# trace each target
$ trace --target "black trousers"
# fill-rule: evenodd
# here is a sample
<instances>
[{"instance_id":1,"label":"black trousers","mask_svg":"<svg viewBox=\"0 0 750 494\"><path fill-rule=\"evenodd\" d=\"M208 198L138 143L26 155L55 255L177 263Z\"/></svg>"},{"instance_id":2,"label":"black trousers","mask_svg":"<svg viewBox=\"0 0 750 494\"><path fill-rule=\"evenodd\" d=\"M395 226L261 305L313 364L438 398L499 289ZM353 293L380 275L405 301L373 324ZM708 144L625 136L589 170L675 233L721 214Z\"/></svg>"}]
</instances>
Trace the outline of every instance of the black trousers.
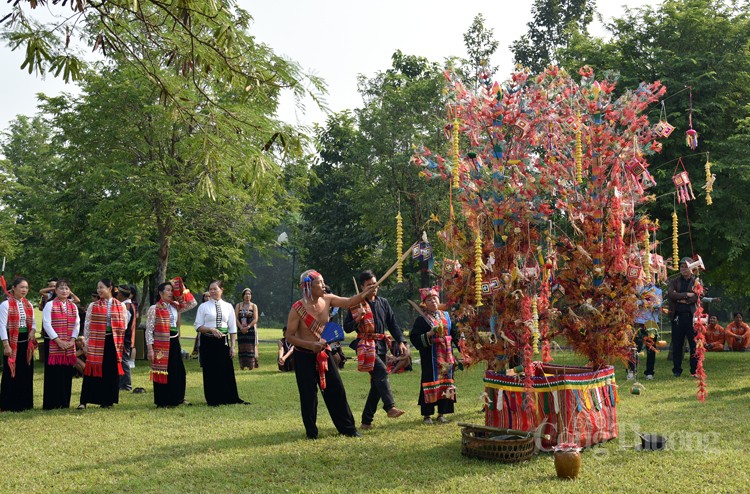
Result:
<instances>
[{"instance_id":1,"label":"black trousers","mask_svg":"<svg viewBox=\"0 0 750 494\"><path fill-rule=\"evenodd\" d=\"M154 402L157 407L163 407L178 406L184 402L186 386L186 373L181 352L181 345L178 337L170 338L169 355L167 369L167 384L153 382L154 394Z\"/></svg>"},{"instance_id":2,"label":"black trousers","mask_svg":"<svg viewBox=\"0 0 750 494\"><path fill-rule=\"evenodd\" d=\"M394 407L395 401L392 394L388 377L386 362L386 354L377 354L374 365L374 369L370 373L370 390L362 414L362 424L371 424L374 418L377 408L378 403L382 398L384 411L387 411Z\"/></svg>"},{"instance_id":3,"label":"black trousers","mask_svg":"<svg viewBox=\"0 0 750 494\"><path fill-rule=\"evenodd\" d=\"M295 347L294 355L296 379L300 397L301 414L307 437L313 439L318 437L317 416L319 376L316 367L316 355L311 352L301 351ZM353 416L347 400L346 393L338 369L329 352L325 351L328 355L328 370L325 375L326 383L326 389L322 392L325 403L331 418L338 432L345 435L352 435L357 432Z\"/></svg>"},{"instance_id":4,"label":"black trousers","mask_svg":"<svg viewBox=\"0 0 750 494\"><path fill-rule=\"evenodd\" d=\"M693 316L688 312L678 312L672 322L672 338L673 374L682 374L682 364L684 352L684 344L686 337L687 339L690 351L690 374L696 373L698 360L695 355L696 348L695 333L693 325Z\"/></svg>"},{"instance_id":5,"label":"black trousers","mask_svg":"<svg viewBox=\"0 0 750 494\"><path fill-rule=\"evenodd\" d=\"M204 334L200 334L200 351L203 358L203 383L205 399L209 406L243 403L238 394L233 362L229 355L229 348L226 343L228 337L218 338ZM170 361L172 360L170 353Z\"/></svg>"},{"instance_id":6,"label":"black trousers","mask_svg":"<svg viewBox=\"0 0 750 494\"><path fill-rule=\"evenodd\" d=\"M644 328L640 325L639 330L634 340L636 347L636 354L632 356L628 363L628 370L635 372L636 371L636 367L639 363L639 358L638 353L642 351L644 346L644 338L648 335ZM646 369L643 375L654 375L655 362L656 358L656 351L650 348L646 348Z\"/></svg>"},{"instance_id":7,"label":"black trousers","mask_svg":"<svg viewBox=\"0 0 750 494\"><path fill-rule=\"evenodd\" d=\"M84 375L83 380L80 401L81 404L97 404L103 407L108 407L113 405L119 403L119 374L116 350L112 334L106 334L102 366L102 377L97 377Z\"/></svg>"},{"instance_id":8,"label":"black trousers","mask_svg":"<svg viewBox=\"0 0 750 494\"><path fill-rule=\"evenodd\" d=\"M33 408L33 359L29 365L26 358L28 344L27 335L21 333L17 346L17 353L15 369L15 377L11 377L11 373L8 363L8 357L3 356L3 366L2 377L0 385L0 410L5 411L21 411Z\"/></svg>"}]
</instances>

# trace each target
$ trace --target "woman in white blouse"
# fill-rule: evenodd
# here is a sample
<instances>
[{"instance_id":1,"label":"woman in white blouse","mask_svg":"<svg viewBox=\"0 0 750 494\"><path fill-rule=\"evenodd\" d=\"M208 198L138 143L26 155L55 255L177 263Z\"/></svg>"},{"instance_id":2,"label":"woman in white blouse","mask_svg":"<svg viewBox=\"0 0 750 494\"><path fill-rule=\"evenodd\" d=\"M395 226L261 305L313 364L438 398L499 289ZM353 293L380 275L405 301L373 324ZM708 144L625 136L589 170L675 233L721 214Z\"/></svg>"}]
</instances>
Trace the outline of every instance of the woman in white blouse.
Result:
<instances>
[{"instance_id":1,"label":"woman in white blouse","mask_svg":"<svg viewBox=\"0 0 750 494\"><path fill-rule=\"evenodd\" d=\"M239 398L233 364L232 360L235 354L235 348L237 328L234 309L231 304L222 300L223 288L223 283L217 279L209 285L209 291L210 300L200 305L196 314L195 327L200 336L200 350L201 354L204 385L204 393L208 406L243 403L248 404Z\"/></svg>"},{"instance_id":2,"label":"woman in white blouse","mask_svg":"<svg viewBox=\"0 0 750 494\"><path fill-rule=\"evenodd\" d=\"M158 303L150 307L148 311L145 336L148 360L151 364L151 378L154 388L154 401L157 407L173 407L182 404L190 405L185 399L186 381L186 375L180 342L181 313L191 309L197 305L197 301L188 293L174 300L173 285L169 282L159 284L157 289L160 298Z\"/></svg>"},{"instance_id":3,"label":"woman in white blouse","mask_svg":"<svg viewBox=\"0 0 750 494\"><path fill-rule=\"evenodd\" d=\"M3 345L3 365L2 378L0 386L0 411L20 411L33 408L33 359L28 350L29 342L35 341L36 322L33 308L26 298L29 288L28 280L19 276L11 284L9 298L0 304L0 339Z\"/></svg>"},{"instance_id":4,"label":"woman in white blouse","mask_svg":"<svg viewBox=\"0 0 750 494\"><path fill-rule=\"evenodd\" d=\"M80 327L80 317L78 309L71 297L71 291L68 281L64 279L58 279L54 290L55 298L44 305L42 321L43 329L47 336L44 341L46 360L44 379L43 409L47 410L70 407L72 380L75 369L76 360L76 353L75 340L78 336Z\"/></svg>"}]
</instances>

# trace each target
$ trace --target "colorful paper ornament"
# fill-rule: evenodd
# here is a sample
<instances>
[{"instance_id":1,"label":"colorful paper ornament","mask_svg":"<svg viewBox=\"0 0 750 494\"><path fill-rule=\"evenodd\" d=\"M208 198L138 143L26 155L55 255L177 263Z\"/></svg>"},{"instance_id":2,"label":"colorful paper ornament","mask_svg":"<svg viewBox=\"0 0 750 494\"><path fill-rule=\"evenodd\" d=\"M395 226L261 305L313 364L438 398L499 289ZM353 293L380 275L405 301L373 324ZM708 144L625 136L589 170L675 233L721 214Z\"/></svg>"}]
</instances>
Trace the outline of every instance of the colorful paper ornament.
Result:
<instances>
[{"instance_id":1,"label":"colorful paper ornament","mask_svg":"<svg viewBox=\"0 0 750 494\"><path fill-rule=\"evenodd\" d=\"M654 130L656 134L661 136L664 138L668 138L675 129L676 128L667 122L665 106L664 101L662 101L661 104L660 121L655 125Z\"/></svg>"},{"instance_id":2,"label":"colorful paper ornament","mask_svg":"<svg viewBox=\"0 0 750 494\"><path fill-rule=\"evenodd\" d=\"M679 203L684 203L695 199L692 188L689 176L687 171L685 169L671 177L677 191L677 199Z\"/></svg>"},{"instance_id":3,"label":"colorful paper ornament","mask_svg":"<svg viewBox=\"0 0 750 494\"><path fill-rule=\"evenodd\" d=\"M627 274L626 274L629 279L633 281L637 281L641 276L642 268L639 266L635 264L630 264L627 268Z\"/></svg>"},{"instance_id":4,"label":"colorful paper ornament","mask_svg":"<svg viewBox=\"0 0 750 494\"><path fill-rule=\"evenodd\" d=\"M528 121L519 118L511 128L511 134L516 138L522 138L526 133L529 128L530 124Z\"/></svg>"}]
</instances>

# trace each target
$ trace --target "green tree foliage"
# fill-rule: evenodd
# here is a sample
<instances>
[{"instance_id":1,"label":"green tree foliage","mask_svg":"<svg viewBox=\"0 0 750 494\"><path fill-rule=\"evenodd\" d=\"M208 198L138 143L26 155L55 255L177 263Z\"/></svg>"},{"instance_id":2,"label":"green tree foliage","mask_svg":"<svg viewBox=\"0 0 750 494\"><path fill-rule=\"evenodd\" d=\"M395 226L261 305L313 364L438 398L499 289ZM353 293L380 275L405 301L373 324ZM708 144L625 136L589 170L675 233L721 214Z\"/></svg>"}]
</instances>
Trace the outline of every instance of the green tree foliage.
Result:
<instances>
[{"instance_id":1,"label":"green tree foliage","mask_svg":"<svg viewBox=\"0 0 750 494\"><path fill-rule=\"evenodd\" d=\"M532 9L532 20L527 25L529 30L522 37L514 42L511 46L515 62L529 68L536 73L542 72L547 65L557 63L557 50L566 46L573 32L586 33L587 27L593 19L595 8L593 0L535 0Z\"/></svg>"},{"instance_id":2,"label":"green tree foliage","mask_svg":"<svg viewBox=\"0 0 750 494\"><path fill-rule=\"evenodd\" d=\"M344 113L333 116L318 133L320 161L313 168L318 181L311 186L309 204L304 211L304 229L310 251L304 262L311 266L319 266L327 280L334 288L342 286L347 294L352 292L351 278L364 268L370 268L381 274L396 261L396 214L400 209L403 219L405 248L418 239L425 228L432 235L442 225L430 217L434 214L443 222L447 220L448 188L443 182L435 181L433 187L426 187L417 167L410 163L416 144L423 143L438 150L447 143L442 131L443 107L445 81L439 66L421 57L407 55L397 50L392 57L392 67L370 78L360 77L359 89L366 104L352 114ZM408 278L418 270L407 261L405 269Z\"/></svg>"},{"instance_id":3,"label":"green tree foliage","mask_svg":"<svg viewBox=\"0 0 750 494\"><path fill-rule=\"evenodd\" d=\"M321 96L322 82L314 77L307 78L314 91L309 92L299 78L298 65L273 54L271 50L246 34L252 18L247 12L237 7L235 0L110 0L103 2L76 0L65 2L42 0L14 1L0 22L3 27L2 36L12 49L24 49L26 55L21 68L39 74L51 73L69 82L82 79L87 64L80 54L84 48L100 53L106 58L116 54L123 64L130 65L159 90L161 103L172 102L171 109L184 119L208 126L224 122L253 125L263 135L268 146L282 136L285 145L293 145L296 141L293 133L276 134L280 129L269 129L267 121L250 119L228 106L213 88L222 87L224 93L233 93L234 98L243 97L254 104L285 88L293 91L298 96L309 94L316 99ZM40 15L41 8L53 15L52 19L47 16Z\"/></svg>"},{"instance_id":4,"label":"green tree foliage","mask_svg":"<svg viewBox=\"0 0 750 494\"><path fill-rule=\"evenodd\" d=\"M172 118L171 107L158 104L158 91L128 64L87 75L82 82L82 97L43 98L42 110L46 120L21 118L14 123L2 149L10 166L5 171L13 186L1 202L13 205L21 233L19 242L27 272L43 277L63 274L78 283L89 283L104 274L129 281L154 276L154 283L163 281L169 273L186 275L201 288L209 280L217 277L234 281L242 274L249 247L267 243L284 212L296 209L296 198L287 192L287 177L293 176L294 161L288 162L288 170L282 170L270 155L257 162L243 163L233 147L216 147L207 164L204 152L205 131ZM200 185L209 171L216 185L211 199L200 192ZM256 167L266 167L261 174Z\"/></svg>"},{"instance_id":5,"label":"green tree foliage","mask_svg":"<svg viewBox=\"0 0 750 494\"><path fill-rule=\"evenodd\" d=\"M676 205L681 227L679 250L683 254L701 253L709 269L704 276L710 284L723 287L729 295L750 295L750 290L743 278L735 275L750 270L750 230L745 219L750 212L746 194L750 187L750 170L747 165L747 145L750 141L750 36L750 10L748 2L708 0L668 0L656 7L629 10L623 18L613 20L607 27L613 37L607 41L578 35L573 38L569 48L561 52L563 63L572 70L585 63L599 70L618 70L622 86L631 87L644 80L662 80L669 92L664 100L667 120L678 129L664 143L663 152L651 160L651 171L659 181L654 193L658 198L650 207L653 217L662 219L662 255L671 256L671 213L674 207L674 188L671 181L677 158L681 157L689 173L698 199L688 203L687 214L691 222L692 244L689 239L684 205ZM699 147L694 153L685 144L690 104L688 86L692 89L693 125L699 134ZM712 206L707 206L701 188L706 182L704 166L708 156L712 165L712 172L716 175ZM658 121L661 109L655 106L651 112L652 120Z\"/></svg>"},{"instance_id":6,"label":"green tree foliage","mask_svg":"<svg viewBox=\"0 0 750 494\"><path fill-rule=\"evenodd\" d=\"M460 71L462 79L467 87L470 87L476 90L481 85L484 78L490 81L492 77L496 72L498 67L490 65L490 59L497 50L499 43L494 37L494 30L485 27L486 20L481 13L476 15L470 27L463 35L467 56L463 61Z\"/></svg>"}]
</instances>

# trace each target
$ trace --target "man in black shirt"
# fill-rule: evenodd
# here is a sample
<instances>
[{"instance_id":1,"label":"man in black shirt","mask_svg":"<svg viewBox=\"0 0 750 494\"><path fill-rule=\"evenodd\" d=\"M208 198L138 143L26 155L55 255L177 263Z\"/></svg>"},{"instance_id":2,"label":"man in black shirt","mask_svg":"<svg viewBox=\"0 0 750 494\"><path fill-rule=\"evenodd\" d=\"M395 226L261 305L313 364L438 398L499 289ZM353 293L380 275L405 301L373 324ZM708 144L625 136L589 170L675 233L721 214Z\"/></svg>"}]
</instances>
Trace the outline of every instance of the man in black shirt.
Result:
<instances>
[{"instance_id":1,"label":"man in black shirt","mask_svg":"<svg viewBox=\"0 0 750 494\"><path fill-rule=\"evenodd\" d=\"M389 303L385 298L377 296L377 288L375 288L367 302L372 312L375 328L376 356L373 369L370 373L371 377L371 387L363 410L361 428L365 430L371 429L378 402L381 400L389 418L397 418L405 412L395 407L395 401L391 391L386 364L387 345L384 339L386 326L395 341L399 343L399 350L401 355L409 355L409 348L401 330L397 323L392 309ZM362 312L354 308L354 312L348 310L344 324L344 330L348 333L357 330L362 316ZM375 274L370 270L365 270L360 274L359 279L362 291L378 283ZM358 338L351 344L351 348L357 349Z\"/></svg>"},{"instance_id":2,"label":"man in black shirt","mask_svg":"<svg viewBox=\"0 0 750 494\"><path fill-rule=\"evenodd\" d=\"M703 297L700 301L697 294L693 291L696 279L688 266L693 260L686 256L679 262L680 276L671 280L669 284L668 298L670 302L669 315L672 322L672 339L673 373L675 377L680 377L682 373L682 363L684 351L684 342L687 337L690 353L690 372L695 378L698 360L695 354L696 348L695 333L693 321L698 303L706 302L719 301L719 298L713 298Z\"/></svg>"}]
</instances>

